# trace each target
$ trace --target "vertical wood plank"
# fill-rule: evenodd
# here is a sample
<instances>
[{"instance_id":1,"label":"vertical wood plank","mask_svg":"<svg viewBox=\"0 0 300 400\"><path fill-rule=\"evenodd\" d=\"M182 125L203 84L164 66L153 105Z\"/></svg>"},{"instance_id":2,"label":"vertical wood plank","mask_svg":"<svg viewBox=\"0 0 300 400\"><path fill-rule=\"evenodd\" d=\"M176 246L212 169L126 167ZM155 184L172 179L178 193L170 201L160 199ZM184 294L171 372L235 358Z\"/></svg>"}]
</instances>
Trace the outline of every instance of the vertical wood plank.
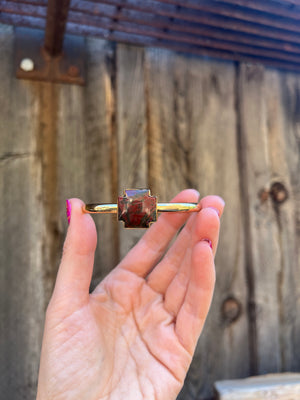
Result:
<instances>
[{"instance_id":1,"label":"vertical wood plank","mask_svg":"<svg viewBox=\"0 0 300 400\"><path fill-rule=\"evenodd\" d=\"M299 276L299 234L297 238L297 204L299 204L299 149L297 135L297 116L299 112L299 104L297 107L297 89L290 87L292 80L285 74L251 65L241 65L240 72L241 116L241 128L244 164L243 179L245 196L248 202L248 239L249 271L252 282L252 287L254 339L252 352L257 373L284 371L299 367L299 358L295 357L296 348L299 347L299 289L296 282ZM272 187L277 181L288 191L288 199L282 203L278 202ZM288 109L292 102L293 106L292 111ZM290 116L294 112L294 119Z\"/></svg>"},{"instance_id":2,"label":"vertical wood plank","mask_svg":"<svg viewBox=\"0 0 300 400\"><path fill-rule=\"evenodd\" d=\"M87 202L109 202L112 195L112 178L113 172L111 167L112 143L111 115L113 111L112 107L109 66L107 59L111 53L111 49L105 41L89 39L87 43L87 65L88 69L87 84L84 88L71 85L52 85L45 83L39 85L38 95L41 106L40 150L43 157L43 197L46 208L46 215L48 231L45 240L45 267L47 271L45 282L47 289L47 299L51 296L67 227L67 222L65 212L65 200L72 197L78 197ZM114 267L117 261L117 237L113 219L109 216L93 216L99 236L99 241L96 251L92 288Z\"/></svg>"},{"instance_id":3,"label":"vertical wood plank","mask_svg":"<svg viewBox=\"0 0 300 400\"><path fill-rule=\"evenodd\" d=\"M176 56L176 54L170 51L158 49L148 49L146 53L147 89L147 107L149 147L149 182L153 192L159 196L159 200L163 202L168 201L181 190L193 186L191 181L189 152L192 146L190 132L187 127L185 108L186 92L185 83L187 66L182 56Z\"/></svg>"},{"instance_id":4,"label":"vertical wood plank","mask_svg":"<svg viewBox=\"0 0 300 400\"><path fill-rule=\"evenodd\" d=\"M250 299L252 310L251 318L252 336L251 352L253 373L274 372L280 370L280 355L279 320L277 290L277 277L279 270L280 249L277 240L277 230L274 222L274 211L270 200L264 201L264 189L269 187L271 179L270 158L268 147L265 94L266 87L264 67L249 65L241 65L239 77L240 95L241 135L242 157L244 163L242 173L244 198L246 203L245 211L246 228L247 262L249 283L251 292Z\"/></svg>"},{"instance_id":5,"label":"vertical wood plank","mask_svg":"<svg viewBox=\"0 0 300 400\"><path fill-rule=\"evenodd\" d=\"M224 198L226 205L222 219L219 246L215 261L217 278L215 292L208 321L199 343L189 375L190 383L190 394L194 393L193 398L205 398L212 397L212 383L221 376L228 376L244 377L249 374L248 298L244 252L244 239L242 211L242 202L240 190L239 162L237 134L238 124L236 112L236 71L233 63L227 63L199 60L195 60L190 69L189 77L190 127L192 132L193 142L191 153L191 169L199 184L201 195L216 194Z\"/></svg>"},{"instance_id":6,"label":"vertical wood plank","mask_svg":"<svg viewBox=\"0 0 300 400\"><path fill-rule=\"evenodd\" d=\"M222 222L222 230L216 263L217 269L217 281L215 295L209 316L182 392L178 398L183 399L208 398L213 396L213 382L217 377L230 376L243 377L249 373L249 349L247 307L247 290L246 286L241 209L236 132L235 93L235 68L233 64L214 62L192 57L187 58L164 50L152 49L147 51L147 81L149 129L149 164L151 185L165 196L173 195L180 190L187 187L194 187L199 190L202 196L209 194L220 194L227 203Z\"/></svg>"},{"instance_id":7,"label":"vertical wood plank","mask_svg":"<svg viewBox=\"0 0 300 400\"><path fill-rule=\"evenodd\" d=\"M300 364L300 352L299 348L300 342L300 301L299 297L300 289L296 279L300 277L300 246L299 223L300 187L300 155L299 138L297 128L300 111L300 107L297 98L299 94L299 77L293 74L280 72L273 70L266 70L266 104L268 135L268 144L270 155L270 167L272 176L271 191L271 197L275 214L274 224L277 228L277 239L280 250L280 257L277 261L279 266L279 273L277 279L278 307L280 326L279 336L280 340L281 371L298 371ZM275 192L275 188L281 186L282 192ZM286 199L279 197L286 195Z\"/></svg>"},{"instance_id":8,"label":"vertical wood plank","mask_svg":"<svg viewBox=\"0 0 300 400\"><path fill-rule=\"evenodd\" d=\"M117 45L117 72L116 76L117 122L118 167L118 181L119 195L122 195L125 189L136 188L148 188L147 169L148 164L147 157L147 147L145 98L144 75L144 50L138 47L122 45ZM144 233L143 229L124 230L124 227L120 225L120 257L123 257Z\"/></svg>"},{"instance_id":9,"label":"vertical wood plank","mask_svg":"<svg viewBox=\"0 0 300 400\"><path fill-rule=\"evenodd\" d=\"M30 82L34 91L38 104L38 122L35 133L37 146L37 150L41 158L42 168L42 182L41 199L43 206L44 213L43 248L43 276L46 304L47 304L51 296L61 255L61 251L64 238L63 232L59 228L59 205L57 202L57 182L59 171L57 165L58 152L57 147L57 115L59 86L43 82Z\"/></svg>"},{"instance_id":10,"label":"vertical wood plank","mask_svg":"<svg viewBox=\"0 0 300 400\"><path fill-rule=\"evenodd\" d=\"M87 84L84 93L84 118L86 149L86 168L85 172L86 190L85 202L115 202L117 195L117 170L116 162L117 154L115 140L115 103L114 92L115 68L115 50L112 44L100 39L87 39L87 63L88 67ZM118 223L115 215L100 215L94 217L98 234L98 243L95 260L94 277L94 283L98 282L118 263Z\"/></svg>"},{"instance_id":11,"label":"vertical wood plank","mask_svg":"<svg viewBox=\"0 0 300 400\"><path fill-rule=\"evenodd\" d=\"M113 133L111 123L113 110L111 80L109 69L110 65L107 61L111 56L112 49L106 42L98 39L88 39L87 44L87 63L88 71L86 87L70 86L62 85L60 89L58 125L58 167L59 171L58 190L60 209L60 219L63 223L63 229L66 229L65 208L65 199L72 197L79 197L86 202L110 202L113 194L113 186L112 153L113 149L112 140ZM96 225L99 237L95 258L93 286L114 267L117 260L117 242L115 222L111 215L97 215L93 216Z\"/></svg>"},{"instance_id":12,"label":"vertical wood plank","mask_svg":"<svg viewBox=\"0 0 300 400\"><path fill-rule=\"evenodd\" d=\"M43 249L42 242L44 221L41 199L41 161L36 147L35 134L37 123L37 102L31 85L27 82L17 81L14 76L13 59L13 28L0 25L0 51L1 55L0 74L1 89L0 98L0 192L1 204L0 217L1 223L0 232L0 294L0 338L0 353L1 357L0 370L0 377L1 395L8 399L19 398L26 400L34 398L36 394L38 367L44 315L44 302L42 253Z\"/></svg>"},{"instance_id":13,"label":"vertical wood plank","mask_svg":"<svg viewBox=\"0 0 300 400\"><path fill-rule=\"evenodd\" d=\"M300 273L300 78L299 74L286 73L281 76L282 102L282 108L284 123L282 129L278 134L280 138L277 149L283 149L286 162L286 177L283 182L287 184L288 196L287 201L277 208L277 219L280 230L281 250L281 255L283 271L281 283L281 299L282 307L281 311L282 353L282 363L284 371L299 371L300 365L300 285L298 284ZM281 170L280 160L277 160L276 153L274 150L274 163L276 163L276 171L278 175Z\"/></svg>"}]
</instances>

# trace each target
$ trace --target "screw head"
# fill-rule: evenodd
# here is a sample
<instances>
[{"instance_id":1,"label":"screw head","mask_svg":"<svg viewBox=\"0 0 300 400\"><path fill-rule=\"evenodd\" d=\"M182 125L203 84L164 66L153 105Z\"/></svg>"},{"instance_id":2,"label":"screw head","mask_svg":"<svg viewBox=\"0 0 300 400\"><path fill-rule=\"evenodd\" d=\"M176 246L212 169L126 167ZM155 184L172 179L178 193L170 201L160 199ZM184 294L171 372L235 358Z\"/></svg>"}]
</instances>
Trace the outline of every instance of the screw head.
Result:
<instances>
[{"instance_id":1,"label":"screw head","mask_svg":"<svg viewBox=\"0 0 300 400\"><path fill-rule=\"evenodd\" d=\"M77 66L73 65L72 65L68 68L68 72L67 72L69 76L75 78L79 76L80 72L79 68Z\"/></svg>"},{"instance_id":2,"label":"screw head","mask_svg":"<svg viewBox=\"0 0 300 400\"><path fill-rule=\"evenodd\" d=\"M28 72L30 72L34 70L34 63L32 59L28 58L23 58L20 63L20 67L23 71Z\"/></svg>"}]
</instances>

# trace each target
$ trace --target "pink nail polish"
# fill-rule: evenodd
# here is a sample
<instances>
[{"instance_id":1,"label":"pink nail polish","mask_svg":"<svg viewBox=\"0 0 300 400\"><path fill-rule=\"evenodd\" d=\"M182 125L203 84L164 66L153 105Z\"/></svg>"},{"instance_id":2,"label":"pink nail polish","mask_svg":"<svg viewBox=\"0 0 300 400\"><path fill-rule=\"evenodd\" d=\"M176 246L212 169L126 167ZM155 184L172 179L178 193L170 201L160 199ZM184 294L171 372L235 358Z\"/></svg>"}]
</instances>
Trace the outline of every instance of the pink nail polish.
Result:
<instances>
[{"instance_id":1,"label":"pink nail polish","mask_svg":"<svg viewBox=\"0 0 300 400\"><path fill-rule=\"evenodd\" d=\"M209 245L212 250L212 241L209 239L205 238L201 240L208 242Z\"/></svg>"},{"instance_id":2,"label":"pink nail polish","mask_svg":"<svg viewBox=\"0 0 300 400\"><path fill-rule=\"evenodd\" d=\"M71 204L69 200L66 200L66 212L67 216L68 224L70 224L71 214Z\"/></svg>"}]
</instances>

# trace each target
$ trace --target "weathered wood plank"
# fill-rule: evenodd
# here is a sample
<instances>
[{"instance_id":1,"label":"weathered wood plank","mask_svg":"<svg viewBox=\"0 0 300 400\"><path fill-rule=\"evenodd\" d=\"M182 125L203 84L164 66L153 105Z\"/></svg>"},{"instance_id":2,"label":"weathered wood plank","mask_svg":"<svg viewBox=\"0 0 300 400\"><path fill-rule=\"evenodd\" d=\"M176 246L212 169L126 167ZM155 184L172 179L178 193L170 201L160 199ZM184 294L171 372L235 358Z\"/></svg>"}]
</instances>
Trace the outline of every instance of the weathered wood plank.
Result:
<instances>
[{"instance_id":1,"label":"weathered wood plank","mask_svg":"<svg viewBox=\"0 0 300 400\"><path fill-rule=\"evenodd\" d=\"M117 109L116 120L118 155L118 183L119 195L123 195L124 189L137 188L148 188L147 168L148 164L147 157L146 113L145 104L144 69L144 49L126 45L117 45L116 86L116 93ZM144 230L133 229L125 231L120 222L120 257L123 257L142 235Z\"/></svg>"},{"instance_id":2,"label":"weathered wood plank","mask_svg":"<svg viewBox=\"0 0 300 400\"><path fill-rule=\"evenodd\" d=\"M245 201L247 202L246 219L247 234L246 238L252 307L252 350L254 373L275 372L299 368L300 359L295 354L295 349L299 348L299 291L297 283L299 273L299 234L297 238L296 212L299 201L299 150L296 137L297 125L289 116L291 111L285 116L287 104L283 110L284 101L281 86L289 75L282 75L278 72L251 65L242 65L240 69L240 100L242 147L242 155L244 162L243 176ZM273 190L275 181L283 185L290 195L287 201L280 204ZM288 94L286 87L285 95L295 102L297 94ZM297 116L299 111L294 106L293 111Z\"/></svg>"},{"instance_id":3,"label":"weathered wood plank","mask_svg":"<svg viewBox=\"0 0 300 400\"><path fill-rule=\"evenodd\" d=\"M115 53L113 44L99 39L87 39L87 83L84 93L84 103L83 107L84 116L86 155L85 175L86 187L85 202L115 202L117 195L117 177L115 133L115 121L114 74ZM118 223L115 215L94 216L98 234L98 244L95 258L94 279L95 283L102 279L118 262Z\"/></svg>"},{"instance_id":4,"label":"weathered wood plank","mask_svg":"<svg viewBox=\"0 0 300 400\"><path fill-rule=\"evenodd\" d=\"M189 153L192 144L190 132L187 126L185 107L186 94L185 81L187 65L183 57L178 56L174 53L166 50L156 49L148 49L146 53L146 69L148 133L149 171L149 181L152 191L159 196L159 200L163 202L168 201L181 190L192 186Z\"/></svg>"},{"instance_id":5,"label":"weathered wood plank","mask_svg":"<svg viewBox=\"0 0 300 400\"><path fill-rule=\"evenodd\" d=\"M43 159L43 198L46 208L47 226L47 234L45 238L45 268L47 272L45 282L47 289L47 297L50 297L55 279L67 226L65 211L65 200L72 197L78 197L87 202L109 202L112 196L112 170L111 166L112 146L111 113L112 113L110 79L106 58L111 54L111 50L104 40L87 40L87 84L85 88L71 85L61 85L39 84L37 95L39 99L41 112L40 119L40 149ZM115 266L117 259L117 241L113 218L109 216L93 216L99 233L99 244L96 249L95 264L92 287Z\"/></svg>"},{"instance_id":6,"label":"weathered wood plank","mask_svg":"<svg viewBox=\"0 0 300 400\"><path fill-rule=\"evenodd\" d=\"M190 90L188 97L191 103L191 125L194 141L191 152L192 158L192 170L199 181L201 195L217 194L224 198L226 204L222 222L219 246L215 262L217 275L215 293L208 321L198 346L194 363L189 374L191 393L194 393L193 398L207 398L212 396L212 382L219 376L234 377L246 377L249 373L248 299L244 250L244 236L242 212L242 201L240 193L240 177L239 173L240 165L237 142L236 89L236 73L234 64L209 61L195 61L191 69L189 82ZM197 376L198 382L194 383Z\"/></svg>"},{"instance_id":7,"label":"weathered wood plank","mask_svg":"<svg viewBox=\"0 0 300 400\"><path fill-rule=\"evenodd\" d=\"M300 374L284 373L286 374L273 374L258 376L240 380L231 380L216 382L215 386L218 396L218 400L259 400L267 398L274 400L285 400L298 399L300 396Z\"/></svg>"},{"instance_id":8,"label":"weathered wood plank","mask_svg":"<svg viewBox=\"0 0 300 400\"><path fill-rule=\"evenodd\" d=\"M61 254L62 245L64 238L63 232L59 228L58 222L59 208L57 201L57 182L59 171L57 165L57 114L59 86L48 83L32 82L28 82L31 86L37 101L37 125L35 131L31 133L36 141L37 151L41 159L42 167L42 177L41 200L43 205L44 217L44 225L42 241L43 241L43 279L46 303L47 304L50 298L53 288Z\"/></svg>"},{"instance_id":9,"label":"weathered wood plank","mask_svg":"<svg viewBox=\"0 0 300 400\"><path fill-rule=\"evenodd\" d=\"M25 400L35 398L41 340L43 327L44 311L43 269L42 256L42 243L44 220L41 199L41 161L37 151L34 134L37 124L37 104L31 84L15 80L14 73L12 52L13 46L13 29L5 26L0 26L0 51L1 55L0 72L1 91L0 96L0 196L1 200L0 221L0 275L0 318L1 322L0 329L0 383L2 396L7 399L20 398Z\"/></svg>"},{"instance_id":10,"label":"weathered wood plank","mask_svg":"<svg viewBox=\"0 0 300 400\"><path fill-rule=\"evenodd\" d=\"M64 221L63 225L66 230L65 209L65 199L71 197L79 197L86 202L110 202L113 194L112 178L113 174L111 165L112 151L112 134L111 121L112 107L110 73L108 69L107 58L111 56L111 47L104 41L90 38L87 42L87 87L70 86L62 85L60 89L58 128L58 168L60 172L58 179L58 189L60 209L60 220ZM116 235L112 216L93 216L99 235L99 243L96 250L93 286L98 281L114 267L117 260Z\"/></svg>"},{"instance_id":11,"label":"weathered wood plank","mask_svg":"<svg viewBox=\"0 0 300 400\"><path fill-rule=\"evenodd\" d=\"M0 380L1 390L5 398L13 398L20 397L28 400L35 397L44 314L44 302L42 260L42 233L43 225L40 198L41 182L40 175L41 169L35 154L24 157L17 157L1 161L0 173L1 199L1 253L0 257L1 273L0 286L1 296L0 307L1 325L0 342L1 366L1 375ZM22 199L22 207L17 207L13 205ZM7 212L12 206L14 207L14 213Z\"/></svg>"},{"instance_id":12,"label":"weathered wood plank","mask_svg":"<svg viewBox=\"0 0 300 400\"><path fill-rule=\"evenodd\" d=\"M280 249L277 240L277 228L274 222L275 217L271 199L265 201L264 194L264 189L269 187L272 178L268 145L267 119L265 97L266 84L265 79L265 71L263 67L251 65L241 65L239 80L240 97L241 133L242 158L244 163L242 172L243 194L246 202L245 215L247 234L246 238L249 285L251 290L250 299L252 310L251 318L252 334L252 364L254 372L259 373L279 371L281 366L279 329L280 323L278 309L277 277L279 272Z\"/></svg>"},{"instance_id":13,"label":"weathered wood plank","mask_svg":"<svg viewBox=\"0 0 300 400\"><path fill-rule=\"evenodd\" d=\"M278 277L278 295L280 327L281 371L299 371L300 363L300 288L298 283L300 274L300 215L299 211L300 207L300 138L299 131L300 109L299 99L300 91L300 81L299 76L289 73L280 73L276 71L268 71L266 75L266 98L268 121L268 136L270 152L270 161L272 176L271 196L276 217L275 221L278 231L277 239L280 247L280 258L278 262L280 270Z\"/></svg>"},{"instance_id":14,"label":"weathered wood plank","mask_svg":"<svg viewBox=\"0 0 300 400\"><path fill-rule=\"evenodd\" d=\"M186 58L164 50L150 49L146 55L147 79L147 105L149 121L149 171L151 184L166 200L185 187L194 187L200 191L202 196L209 194L220 194L227 203L225 213L222 219L222 231L216 264L217 268L217 282L213 305L182 392L179 398L184 399L207 398L212 396L213 382L217 376L228 376L245 377L249 372L249 350L247 316L247 291L246 287L241 209L239 189L238 159L236 139L235 92L235 69L232 63L209 62L198 58Z\"/></svg>"}]
</instances>

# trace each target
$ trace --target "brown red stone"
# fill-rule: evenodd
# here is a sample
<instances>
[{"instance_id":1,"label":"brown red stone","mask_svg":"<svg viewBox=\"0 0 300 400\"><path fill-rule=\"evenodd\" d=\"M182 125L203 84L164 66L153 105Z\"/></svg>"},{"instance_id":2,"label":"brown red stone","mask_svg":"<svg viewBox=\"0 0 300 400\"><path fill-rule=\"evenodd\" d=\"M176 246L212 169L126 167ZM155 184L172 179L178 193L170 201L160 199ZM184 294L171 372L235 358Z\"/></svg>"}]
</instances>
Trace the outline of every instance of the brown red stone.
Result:
<instances>
[{"instance_id":1,"label":"brown red stone","mask_svg":"<svg viewBox=\"0 0 300 400\"><path fill-rule=\"evenodd\" d=\"M118 197L118 219L124 221L125 224L125 228L148 228L152 222L155 222L157 218L157 198L150 195L150 190L146 189L134 189L130 190L125 190L125 196Z\"/></svg>"}]
</instances>

